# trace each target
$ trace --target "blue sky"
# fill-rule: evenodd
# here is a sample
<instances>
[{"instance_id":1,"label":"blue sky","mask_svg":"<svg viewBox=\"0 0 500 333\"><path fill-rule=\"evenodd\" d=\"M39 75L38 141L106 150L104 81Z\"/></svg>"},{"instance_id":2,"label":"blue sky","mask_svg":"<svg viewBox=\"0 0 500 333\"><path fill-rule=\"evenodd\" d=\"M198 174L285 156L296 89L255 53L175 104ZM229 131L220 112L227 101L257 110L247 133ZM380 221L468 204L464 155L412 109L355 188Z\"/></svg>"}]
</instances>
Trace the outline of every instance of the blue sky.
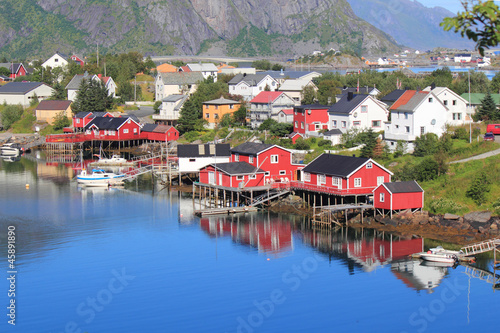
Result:
<instances>
[{"instance_id":1,"label":"blue sky","mask_svg":"<svg viewBox=\"0 0 500 333\"><path fill-rule=\"evenodd\" d=\"M427 7L431 7L440 6L449 10L454 13L464 10L460 0L416 0L421 3ZM500 1L495 1L496 3L500 5Z\"/></svg>"}]
</instances>

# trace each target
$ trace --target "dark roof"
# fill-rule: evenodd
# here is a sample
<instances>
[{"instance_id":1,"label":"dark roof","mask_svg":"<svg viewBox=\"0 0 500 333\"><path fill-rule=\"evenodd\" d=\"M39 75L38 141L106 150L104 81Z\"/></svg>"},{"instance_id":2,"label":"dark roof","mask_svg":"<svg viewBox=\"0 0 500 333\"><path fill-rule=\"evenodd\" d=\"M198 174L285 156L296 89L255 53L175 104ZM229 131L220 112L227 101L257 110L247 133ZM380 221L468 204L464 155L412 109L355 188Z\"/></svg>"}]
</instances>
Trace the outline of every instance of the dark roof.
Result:
<instances>
[{"instance_id":1,"label":"dark roof","mask_svg":"<svg viewBox=\"0 0 500 333\"><path fill-rule=\"evenodd\" d=\"M96 117L103 117L107 114L109 113L106 111L103 112L93 112L93 116ZM134 119L135 120L133 117L129 116L129 117Z\"/></svg>"},{"instance_id":2,"label":"dark roof","mask_svg":"<svg viewBox=\"0 0 500 333\"><path fill-rule=\"evenodd\" d=\"M86 72L83 74L76 74L67 85L65 88L65 89L69 90L67 89L79 90L81 84L83 80L97 79L98 78L97 75L91 75Z\"/></svg>"},{"instance_id":3,"label":"dark roof","mask_svg":"<svg viewBox=\"0 0 500 333\"><path fill-rule=\"evenodd\" d=\"M394 90L385 96L380 99L383 102L389 103L393 103L399 99L404 93L406 90L401 89L397 89L395 90Z\"/></svg>"},{"instance_id":4,"label":"dark roof","mask_svg":"<svg viewBox=\"0 0 500 333\"><path fill-rule=\"evenodd\" d=\"M153 132L158 125L157 124L153 124L148 123L144 124L141 130L143 132Z\"/></svg>"},{"instance_id":5,"label":"dark roof","mask_svg":"<svg viewBox=\"0 0 500 333\"><path fill-rule=\"evenodd\" d=\"M322 174L341 177L346 177L360 167L370 159L366 158L356 157L328 154L325 153L317 158L306 166L303 170L305 172L318 174Z\"/></svg>"},{"instance_id":6,"label":"dark roof","mask_svg":"<svg viewBox=\"0 0 500 333\"><path fill-rule=\"evenodd\" d=\"M261 173L265 173L265 171L250 164L246 162L230 162L226 163L218 163L216 164L214 163L210 165L216 168L216 169L221 171L230 175L239 175L246 174Z\"/></svg>"},{"instance_id":7,"label":"dark roof","mask_svg":"<svg viewBox=\"0 0 500 333\"><path fill-rule=\"evenodd\" d=\"M324 136L337 135L341 135L343 134L341 130L339 129L333 129L323 133Z\"/></svg>"},{"instance_id":8,"label":"dark roof","mask_svg":"<svg viewBox=\"0 0 500 333\"><path fill-rule=\"evenodd\" d=\"M246 142L230 150L232 151L230 152L235 153L247 155L256 155L262 151L274 146L274 145L270 144L258 143L250 142Z\"/></svg>"},{"instance_id":9,"label":"dark roof","mask_svg":"<svg viewBox=\"0 0 500 333\"><path fill-rule=\"evenodd\" d=\"M0 67L2 67L6 68L10 70L11 74L15 74L19 71L21 67L23 67L25 66L21 63L0 63Z\"/></svg>"},{"instance_id":10,"label":"dark roof","mask_svg":"<svg viewBox=\"0 0 500 333\"><path fill-rule=\"evenodd\" d=\"M423 189L419 186L417 182L413 180L414 181L394 182L389 182L382 184L392 193L406 193L419 192L423 192Z\"/></svg>"},{"instance_id":11,"label":"dark roof","mask_svg":"<svg viewBox=\"0 0 500 333\"><path fill-rule=\"evenodd\" d=\"M125 123L130 118L126 117L94 117L85 127L86 129L91 127L93 125L98 126L96 127L100 130L119 130L117 129Z\"/></svg>"},{"instance_id":12,"label":"dark roof","mask_svg":"<svg viewBox=\"0 0 500 333\"><path fill-rule=\"evenodd\" d=\"M36 109L39 110L66 110L71 105L72 101L66 100L44 100L39 103L39 104Z\"/></svg>"},{"instance_id":13,"label":"dark roof","mask_svg":"<svg viewBox=\"0 0 500 333\"><path fill-rule=\"evenodd\" d=\"M348 114L351 112L368 97L368 95L360 94L358 95L353 95L352 99L349 99L349 95L344 95L338 102L333 105L332 105L328 111L331 115L332 113L339 114Z\"/></svg>"},{"instance_id":14,"label":"dark roof","mask_svg":"<svg viewBox=\"0 0 500 333\"><path fill-rule=\"evenodd\" d=\"M0 93L5 94L25 94L40 86L45 83L35 82L10 82L5 85L0 87Z\"/></svg>"},{"instance_id":15,"label":"dark roof","mask_svg":"<svg viewBox=\"0 0 500 333\"><path fill-rule=\"evenodd\" d=\"M215 154L210 154L210 146L213 146L213 144L203 144L199 145L193 144L186 144L182 145L177 145L177 154L179 158L202 157L210 157L214 156L221 157L230 157L230 144L216 144ZM199 146L203 146L202 150Z\"/></svg>"},{"instance_id":16,"label":"dark roof","mask_svg":"<svg viewBox=\"0 0 500 333\"><path fill-rule=\"evenodd\" d=\"M267 75L268 74L264 74L261 73L257 74L238 74L234 77L227 83L230 85L235 85L243 81L250 85L251 86L255 86L264 79Z\"/></svg>"},{"instance_id":17,"label":"dark roof","mask_svg":"<svg viewBox=\"0 0 500 333\"><path fill-rule=\"evenodd\" d=\"M338 95L343 95L348 93L351 92L355 94L369 94L374 90L377 88L364 86L362 87L338 87L338 89L342 92Z\"/></svg>"},{"instance_id":18,"label":"dark roof","mask_svg":"<svg viewBox=\"0 0 500 333\"><path fill-rule=\"evenodd\" d=\"M84 118L88 115L90 114L93 115L92 112L84 111L80 112L78 112L75 116L75 118Z\"/></svg>"},{"instance_id":19,"label":"dark roof","mask_svg":"<svg viewBox=\"0 0 500 333\"><path fill-rule=\"evenodd\" d=\"M303 105L295 106L294 109L301 110L307 110L328 109L331 107L327 105L315 104L310 104L308 105Z\"/></svg>"}]
</instances>

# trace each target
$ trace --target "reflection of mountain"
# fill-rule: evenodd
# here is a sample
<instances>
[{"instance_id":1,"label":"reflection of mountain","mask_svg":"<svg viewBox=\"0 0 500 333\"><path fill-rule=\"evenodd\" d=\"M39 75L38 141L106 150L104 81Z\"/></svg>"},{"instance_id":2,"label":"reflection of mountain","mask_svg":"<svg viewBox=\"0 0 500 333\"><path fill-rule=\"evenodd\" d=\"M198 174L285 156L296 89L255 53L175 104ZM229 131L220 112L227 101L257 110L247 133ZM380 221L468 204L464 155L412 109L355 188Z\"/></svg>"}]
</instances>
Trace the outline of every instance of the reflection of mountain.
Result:
<instances>
[{"instance_id":1,"label":"reflection of mountain","mask_svg":"<svg viewBox=\"0 0 500 333\"><path fill-rule=\"evenodd\" d=\"M399 280L409 287L418 291L423 290L430 292L441 283L442 280L447 274L448 267L444 267L428 265L426 263L419 260L404 260L406 261L394 262L391 266L391 270Z\"/></svg>"},{"instance_id":2,"label":"reflection of mountain","mask_svg":"<svg viewBox=\"0 0 500 333\"><path fill-rule=\"evenodd\" d=\"M371 231L351 229L346 229L342 228L335 232L327 233L309 229L303 231L304 242L324 253L328 254L332 257L346 261L352 274L355 266L360 268L364 271L371 271L380 266L405 258L414 253L421 252L423 248L423 239L418 238L402 240L400 239L396 240L390 235L379 234L375 231Z\"/></svg>"},{"instance_id":3,"label":"reflection of mountain","mask_svg":"<svg viewBox=\"0 0 500 333\"><path fill-rule=\"evenodd\" d=\"M281 253L289 251L293 248L292 233L292 227L290 221L277 216L270 217L262 215L257 215L251 214L248 216L226 217L205 217L200 220L201 229L211 236L226 237L230 237L235 242L240 244L247 245L257 248L259 252L272 253Z\"/></svg>"}]
</instances>

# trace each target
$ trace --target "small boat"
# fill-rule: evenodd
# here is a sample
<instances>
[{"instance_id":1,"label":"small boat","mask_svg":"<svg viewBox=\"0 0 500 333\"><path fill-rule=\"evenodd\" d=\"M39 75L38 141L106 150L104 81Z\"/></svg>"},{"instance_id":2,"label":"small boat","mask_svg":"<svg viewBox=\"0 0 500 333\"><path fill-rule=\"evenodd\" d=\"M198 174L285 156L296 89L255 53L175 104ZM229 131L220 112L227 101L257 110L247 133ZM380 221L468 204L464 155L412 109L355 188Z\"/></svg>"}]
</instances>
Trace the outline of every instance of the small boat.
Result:
<instances>
[{"instance_id":1,"label":"small boat","mask_svg":"<svg viewBox=\"0 0 500 333\"><path fill-rule=\"evenodd\" d=\"M124 174L115 174L111 172L107 172L101 169L93 169L91 174L88 174L86 170L82 170L81 174L77 175L77 183L88 186L115 186L123 184L123 180L125 176Z\"/></svg>"},{"instance_id":2,"label":"small boat","mask_svg":"<svg viewBox=\"0 0 500 333\"><path fill-rule=\"evenodd\" d=\"M99 165L116 166L131 166L135 164L134 162L130 162L128 161L124 158L119 155L112 155L112 157L110 158L104 158L100 157L98 161L91 164L95 165Z\"/></svg>"},{"instance_id":3,"label":"small boat","mask_svg":"<svg viewBox=\"0 0 500 333\"><path fill-rule=\"evenodd\" d=\"M0 147L0 151L1 155L6 156L17 156L21 154L22 150L20 144L16 143L8 143L6 144L5 144Z\"/></svg>"},{"instance_id":4,"label":"small boat","mask_svg":"<svg viewBox=\"0 0 500 333\"><path fill-rule=\"evenodd\" d=\"M456 251L446 250L443 247L439 246L438 247L429 249L426 253L422 253L420 256L421 259L433 262L436 262L452 264L456 263L459 259L460 251Z\"/></svg>"}]
</instances>

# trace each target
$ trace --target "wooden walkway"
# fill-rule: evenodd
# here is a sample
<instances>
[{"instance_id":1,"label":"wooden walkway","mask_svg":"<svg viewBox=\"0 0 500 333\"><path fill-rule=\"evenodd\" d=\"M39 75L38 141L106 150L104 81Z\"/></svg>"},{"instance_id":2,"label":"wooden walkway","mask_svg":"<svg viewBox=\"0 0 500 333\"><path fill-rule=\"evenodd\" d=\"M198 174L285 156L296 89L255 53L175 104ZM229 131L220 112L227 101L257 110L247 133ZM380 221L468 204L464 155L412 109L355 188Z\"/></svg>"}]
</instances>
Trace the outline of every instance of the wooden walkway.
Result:
<instances>
[{"instance_id":1,"label":"wooden walkway","mask_svg":"<svg viewBox=\"0 0 500 333\"><path fill-rule=\"evenodd\" d=\"M461 251L463 251L465 256L475 255L476 254L488 252L496 249L497 246L500 246L500 238L495 238L466 246L461 248Z\"/></svg>"},{"instance_id":2,"label":"wooden walkway","mask_svg":"<svg viewBox=\"0 0 500 333\"><path fill-rule=\"evenodd\" d=\"M237 213L241 213L254 212L259 210L255 207L247 206L243 206L241 207L232 207L216 208L212 208L197 210L194 211L194 214L201 217L203 216L218 215L228 215Z\"/></svg>"},{"instance_id":3,"label":"wooden walkway","mask_svg":"<svg viewBox=\"0 0 500 333\"><path fill-rule=\"evenodd\" d=\"M363 216L364 210L369 209L374 209L373 205L361 203L362 204L351 204L335 205L314 207L313 210L312 224L318 224L322 226L331 226L334 224L341 226L343 225L338 217L338 212L344 212L345 224L347 224L347 218L348 210L360 210L361 219L361 223L363 223ZM316 211L319 209L319 212Z\"/></svg>"}]
</instances>

